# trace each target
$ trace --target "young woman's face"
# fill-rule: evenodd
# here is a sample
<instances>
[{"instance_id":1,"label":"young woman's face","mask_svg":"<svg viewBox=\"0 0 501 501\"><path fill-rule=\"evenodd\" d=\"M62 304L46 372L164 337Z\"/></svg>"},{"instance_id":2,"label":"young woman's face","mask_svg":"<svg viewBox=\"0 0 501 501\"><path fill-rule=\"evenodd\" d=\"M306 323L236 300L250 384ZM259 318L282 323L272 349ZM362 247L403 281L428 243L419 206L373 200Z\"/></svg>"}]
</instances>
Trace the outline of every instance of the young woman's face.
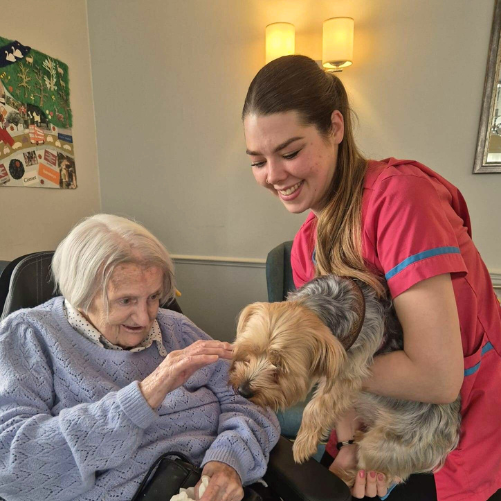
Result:
<instances>
[{"instance_id":1,"label":"young woman's face","mask_svg":"<svg viewBox=\"0 0 501 501\"><path fill-rule=\"evenodd\" d=\"M326 139L314 125L302 125L296 111L266 115L249 114L244 120L244 125L247 153L250 157L253 173L258 184L272 191L282 202L288 211L299 214L309 209L317 213L321 210L322 198L329 186L333 176L337 160L338 147L343 138L344 130L343 118L339 110L332 113L332 132Z\"/></svg>"}]
</instances>

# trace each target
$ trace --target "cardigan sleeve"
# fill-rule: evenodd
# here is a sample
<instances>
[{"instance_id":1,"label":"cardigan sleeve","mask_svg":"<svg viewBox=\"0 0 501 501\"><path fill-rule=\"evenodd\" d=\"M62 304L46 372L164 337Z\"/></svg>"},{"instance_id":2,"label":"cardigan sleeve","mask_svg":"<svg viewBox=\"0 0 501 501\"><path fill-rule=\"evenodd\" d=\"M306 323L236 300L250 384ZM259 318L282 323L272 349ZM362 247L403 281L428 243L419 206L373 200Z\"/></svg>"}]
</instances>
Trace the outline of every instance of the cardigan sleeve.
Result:
<instances>
[{"instance_id":1,"label":"cardigan sleeve","mask_svg":"<svg viewBox=\"0 0 501 501\"><path fill-rule=\"evenodd\" d=\"M202 466L211 461L217 461L225 463L234 468L240 476L243 485L251 484L261 478L266 471L270 451L278 441L280 432L278 420L275 414L269 409L263 409L237 394L228 383L229 360L221 360L212 366L213 371L208 381L207 385L219 400L221 411L218 425L217 436L207 451L202 462ZM210 337L190 322L186 322L185 334L194 341L198 339L210 339Z\"/></svg>"},{"instance_id":2,"label":"cardigan sleeve","mask_svg":"<svg viewBox=\"0 0 501 501\"><path fill-rule=\"evenodd\" d=\"M116 467L131 457L139 446L145 428L155 419L156 415L144 399L136 382L130 384L119 391L109 393L97 402L80 404L63 410L57 415L53 415L52 409L55 404L54 378L50 356L34 327L27 323L6 320L0 328L0 495L10 500L38 500L46 498L49 494L52 501L71 500L93 487L97 472ZM59 379L56 384L65 384Z\"/></svg>"}]
</instances>

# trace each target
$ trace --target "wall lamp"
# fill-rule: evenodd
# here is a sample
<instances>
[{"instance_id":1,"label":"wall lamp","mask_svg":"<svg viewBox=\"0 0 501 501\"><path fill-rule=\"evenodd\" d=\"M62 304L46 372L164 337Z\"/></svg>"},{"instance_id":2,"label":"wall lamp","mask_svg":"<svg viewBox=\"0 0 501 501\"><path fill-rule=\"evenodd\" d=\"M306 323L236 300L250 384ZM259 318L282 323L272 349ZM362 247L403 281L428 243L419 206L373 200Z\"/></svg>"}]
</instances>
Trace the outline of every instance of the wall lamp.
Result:
<instances>
[{"instance_id":1,"label":"wall lamp","mask_svg":"<svg viewBox=\"0 0 501 501\"><path fill-rule=\"evenodd\" d=\"M295 28L293 24L281 22L273 23L266 26L266 64L279 57L287 55L293 55L295 52Z\"/></svg>"},{"instance_id":2,"label":"wall lamp","mask_svg":"<svg viewBox=\"0 0 501 501\"><path fill-rule=\"evenodd\" d=\"M323 22L323 34L322 57L321 64L325 71L330 72L337 72L351 65L353 60L354 19L347 17L337 17L328 19ZM285 55L290 55L295 53L295 28L293 24L279 22L270 24L266 28L266 64L272 60Z\"/></svg>"}]
</instances>

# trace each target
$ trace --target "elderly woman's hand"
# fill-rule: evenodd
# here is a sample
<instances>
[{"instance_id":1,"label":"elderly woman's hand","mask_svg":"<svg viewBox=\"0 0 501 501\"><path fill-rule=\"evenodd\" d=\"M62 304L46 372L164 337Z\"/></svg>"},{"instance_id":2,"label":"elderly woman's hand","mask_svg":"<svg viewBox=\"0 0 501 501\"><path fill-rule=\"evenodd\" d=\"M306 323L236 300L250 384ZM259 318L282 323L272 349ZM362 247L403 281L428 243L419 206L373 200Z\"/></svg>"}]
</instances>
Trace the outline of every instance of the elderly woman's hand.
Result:
<instances>
[{"instance_id":1,"label":"elderly woman's hand","mask_svg":"<svg viewBox=\"0 0 501 501\"><path fill-rule=\"evenodd\" d=\"M183 384L199 369L205 366L216 362L219 358L232 359L233 349L229 343L212 340L199 340L182 350L171 351L154 372L144 379L139 385L142 393L150 406L155 409L159 407L167 394Z\"/></svg>"},{"instance_id":2,"label":"elderly woman's hand","mask_svg":"<svg viewBox=\"0 0 501 501\"><path fill-rule=\"evenodd\" d=\"M196 497L200 501L242 501L244 494L242 484L239 476L233 468L224 463L216 461L210 461L204 466L202 474L210 477L209 483L202 497ZM199 482L194 490L198 493Z\"/></svg>"}]
</instances>

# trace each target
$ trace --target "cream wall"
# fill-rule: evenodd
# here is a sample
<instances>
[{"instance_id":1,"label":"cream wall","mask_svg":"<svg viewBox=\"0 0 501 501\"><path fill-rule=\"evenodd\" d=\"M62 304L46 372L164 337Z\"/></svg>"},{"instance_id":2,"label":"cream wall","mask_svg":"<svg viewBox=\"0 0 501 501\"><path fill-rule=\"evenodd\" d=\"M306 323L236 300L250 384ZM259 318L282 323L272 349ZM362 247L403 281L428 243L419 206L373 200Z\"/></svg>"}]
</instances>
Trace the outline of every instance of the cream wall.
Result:
<instances>
[{"instance_id":1,"label":"cream wall","mask_svg":"<svg viewBox=\"0 0 501 501\"><path fill-rule=\"evenodd\" d=\"M61 60L69 66L70 98L73 115L73 130L78 190L63 190L16 188L0 188L0 260L10 260L18 256L36 251L54 249L60 240L79 219L99 211L100 207L96 139L91 79L89 45L87 21L87 9L85 0L25 0L18 2L0 0L0 35L6 38L14 39Z\"/></svg>"},{"instance_id":2,"label":"cream wall","mask_svg":"<svg viewBox=\"0 0 501 501\"><path fill-rule=\"evenodd\" d=\"M266 299L263 265L235 263L235 259L264 259L273 245L291 239L305 217L289 215L277 201L254 183L247 158L239 115L249 82L264 63L264 27L274 21L287 21L296 24L296 51L320 60L322 20L336 16L352 16L355 20L354 65L340 74L359 118L358 143L370 158L396 157L417 159L438 171L461 189L470 206L474 239L491 272L501 271L501 196L501 174L471 175L472 170L494 0L442 0L438 1L398 0L189 0L88 0L88 10L103 210L133 216L155 232L178 258L177 273L183 311L215 337L231 339L236 314L248 302ZM182 258L188 255L229 258L219 265L212 260L190 261Z\"/></svg>"}]
</instances>

